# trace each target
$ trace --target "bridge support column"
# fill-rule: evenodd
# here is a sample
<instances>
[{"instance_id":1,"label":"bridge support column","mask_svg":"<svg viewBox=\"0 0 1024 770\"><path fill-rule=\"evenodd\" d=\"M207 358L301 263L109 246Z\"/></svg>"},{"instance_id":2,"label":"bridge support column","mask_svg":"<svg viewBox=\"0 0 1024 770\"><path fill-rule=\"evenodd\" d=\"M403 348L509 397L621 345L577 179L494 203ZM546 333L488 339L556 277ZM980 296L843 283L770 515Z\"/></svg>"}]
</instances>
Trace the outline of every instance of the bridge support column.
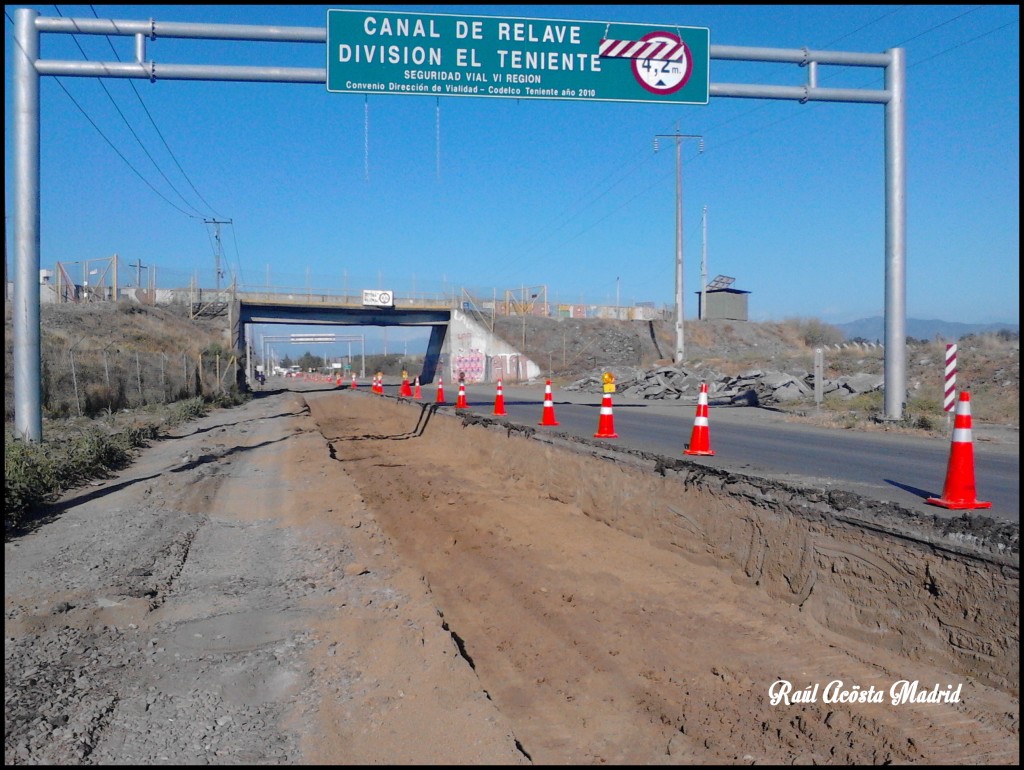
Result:
<instances>
[{"instance_id":1,"label":"bridge support column","mask_svg":"<svg viewBox=\"0 0 1024 770\"><path fill-rule=\"evenodd\" d=\"M423 371L420 376L420 380L421 384L427 384L432 383L436 373L439 360L448 327L448 324L432 326L430 337L424 359Z\"/></svg>"},{"instance_id":2,"label":"bridge support column","mask_svg":"<svg viewBox=\"0 0 1024 770\"><path fill-rule=\"evenodd\" d=\"M246 345L244 331L245 327L241 322L241 301L233 300L228 303L228 320L229 342L231 349L239 355L246 355L246 367L241 366L237 361L235 367L235 385L239 392L245 392L247 386L246 371L248 364L248 356L246 352Z\"/></svg>"}]
</instances>

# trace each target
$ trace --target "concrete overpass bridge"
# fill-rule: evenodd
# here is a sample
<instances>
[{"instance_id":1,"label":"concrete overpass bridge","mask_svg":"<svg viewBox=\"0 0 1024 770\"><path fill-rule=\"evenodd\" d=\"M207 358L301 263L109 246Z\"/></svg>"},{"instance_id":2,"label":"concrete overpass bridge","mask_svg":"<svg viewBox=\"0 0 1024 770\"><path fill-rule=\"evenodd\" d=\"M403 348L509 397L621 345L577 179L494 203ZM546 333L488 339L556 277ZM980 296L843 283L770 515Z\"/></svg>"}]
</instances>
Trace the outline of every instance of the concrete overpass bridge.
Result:
<instances>
[{"instance_id":1,"label":"concrete overpass bridge","mask_svg":"<svg viewBox=\"0 0 1024 770\"><path fill-rule=\"evenodd\" d=\"M455 302L449 298L396 298L389 292L364 292L359 295L335 295L292 292L287 293L233 290L229 292L206 293L206 303L227 308L232 345L238 350L248 350L247 328L254 324L349 326L411 326L430 327L430 335L422 371L419 375L421 384L429 384L434 379ZM239 376L252 381L254 373L250 355L245 371L239 370ZM193 313L202 309L202 298L199 303L193 303Z\"/></svg>"}]
</instances>

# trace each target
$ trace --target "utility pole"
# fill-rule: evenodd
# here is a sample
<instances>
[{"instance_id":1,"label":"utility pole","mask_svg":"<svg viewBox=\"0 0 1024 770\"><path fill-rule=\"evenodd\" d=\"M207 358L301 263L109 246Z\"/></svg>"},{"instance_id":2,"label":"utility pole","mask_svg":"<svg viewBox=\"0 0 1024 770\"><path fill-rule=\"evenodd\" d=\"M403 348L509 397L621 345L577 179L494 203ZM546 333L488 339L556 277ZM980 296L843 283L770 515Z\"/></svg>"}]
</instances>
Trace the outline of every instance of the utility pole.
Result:
<instances>
[{"instance_id":1,"label":"utility pole","mask_svg":"<svg viewBox=\"0 0 1024 770\"><path fill-rule=\"evenodd\" d=\"M699 320L706 320L707 313L706 306L707 265L707 206L705 205L703 209L702 227L703 231L702 244L703 242L701 269L701 277L700 306Z\"/></svg>"},{"instance_id":2,"label":"utility pole","mask_svg":"<svg viewBox=\"0 0 1024 770\"><path fill-rule=\"evenodd\" d=\"M681 148L682 140L691 138L699 140L699 151L703 152L703 137L699 135L683 135L679 133L677 127L677 133L669 135L656 135L654 139L654 151L658 152L658 137L674 138L676 142L676 260L675 283L675 315L676 347L674 360L677 365L684 362L684 327L683 262L683 207L682 184L682 167Z\"/></svg>"},{"instance_id":3,"label":"utility pole","mask_svg":"<svg viewBox=\"0 0 1024 770\"><path fill-rule=\"evenodd\" d=\"M213 224L215 229L215 274L216 288L219 293L220 289L220 279L224 276L221 268L222 250L222 246L220 234L220 224L232 224L232 220L225 220L205 219L204 223L209 224Z\"/></svg>"},{"instance_id":4,"label":"utility pole","mask_svg":"<svg viewBox=\"0 0 1024 770\"><path fill-rule=\"evenodd\" d=\"M137 272L137 277L136 284L137 288L142 288L141 281L141 272L142 268L147 267L141 263L141 259L137 258L136 262L129 265L135 267Z\"/></svg>"}]
</instances>

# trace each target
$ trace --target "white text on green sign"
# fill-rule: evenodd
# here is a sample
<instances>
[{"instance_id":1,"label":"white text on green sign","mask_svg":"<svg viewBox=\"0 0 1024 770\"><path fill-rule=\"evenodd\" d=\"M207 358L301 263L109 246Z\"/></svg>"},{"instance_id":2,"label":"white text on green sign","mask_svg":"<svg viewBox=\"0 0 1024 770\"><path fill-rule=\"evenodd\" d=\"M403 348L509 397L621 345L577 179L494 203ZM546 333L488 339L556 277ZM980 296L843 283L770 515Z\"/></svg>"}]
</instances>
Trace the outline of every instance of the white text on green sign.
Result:
<instances>
[{"instance_id":1,"label":"white text on green sign","mask_svg":"<svg viewBox=\"0 0 1024 770\"><path fill-rule=\"evenodd\" d=\"M332 92L472 96L525 99L559 99L707 104L709 90L709 32L707 28L645 25L629 23L426 14L398 11L355 11L330 9L327 20L327 90Z\"/></svg>"}]
</instances>

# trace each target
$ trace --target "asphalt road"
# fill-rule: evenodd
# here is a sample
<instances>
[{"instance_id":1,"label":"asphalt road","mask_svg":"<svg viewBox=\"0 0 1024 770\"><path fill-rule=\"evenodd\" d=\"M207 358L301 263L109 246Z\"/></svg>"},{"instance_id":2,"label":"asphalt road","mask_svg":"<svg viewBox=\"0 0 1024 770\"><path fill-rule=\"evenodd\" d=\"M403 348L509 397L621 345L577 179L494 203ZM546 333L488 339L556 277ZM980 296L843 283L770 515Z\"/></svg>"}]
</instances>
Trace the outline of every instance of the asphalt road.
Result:
<instances>
[{"instance_id":1,"label":"asphalt road","mask_svg":"<svg viewBox=\"0 0 1024 770\"><path fill-rule=\"evenodd\" d=\"M714 456L690 458L702 464L776 478L808 479L822 483L841 484L876 499L891 501L934 515L958 517L964 513L925 503L927 497L942 497L951 443L945 439L891 433L828 429L785 421L785 415L763 407L709 407L709 436ZM636 401L613 397L613 422L618 438L599 441L669 456L682 456L691 436L696 407L676 402ZM543 413L544 386L504 386L503 391L507 421L592 439L599 426L601 395L553 389L553 406L558 426L539 426ZM976 427L974 440L976 499L993 503L991 508L977 513L1019 523L1019 443L979 441ZM496 391L491 384L466 386L469 411L492 415ZM445 403L454 408L459 388L449 384L444 389ZM424 401L436 401L436 385L423 388ZM398 385L386 384L386 393L398 395Z\"/></svg>"}]
</instances>

